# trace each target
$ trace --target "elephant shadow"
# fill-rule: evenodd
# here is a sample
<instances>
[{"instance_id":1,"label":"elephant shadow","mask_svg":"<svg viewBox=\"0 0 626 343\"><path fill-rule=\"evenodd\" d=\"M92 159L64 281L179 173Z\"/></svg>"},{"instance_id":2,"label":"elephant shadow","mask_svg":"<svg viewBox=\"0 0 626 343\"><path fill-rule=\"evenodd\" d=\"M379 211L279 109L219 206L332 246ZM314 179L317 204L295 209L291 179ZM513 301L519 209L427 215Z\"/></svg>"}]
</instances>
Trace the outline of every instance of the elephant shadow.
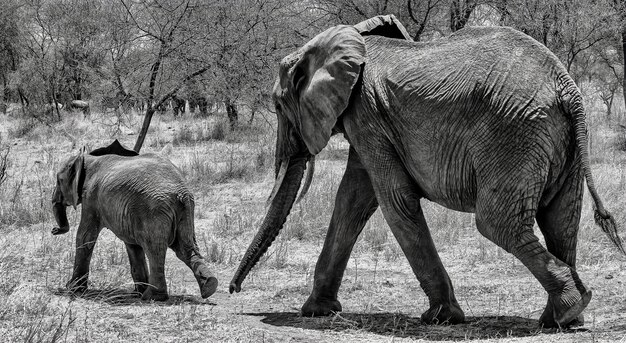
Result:
<instances>
[{"instance_id":1,"label":"elephant shadow","mask_svg":"<svg viewBox=\"0 0 626 343\"><path fill-rule=\"evenodd\" d=\"M465 323L453 325L425 325L420 319L397 313L340 313L333 316L312 318L302 317L298 312L279 312L275 313L244 313L245 315L262 316L261 322L269 325L314 330L331 330L338 331L353 330L364 331L379 335L438 341L447 341L468 340L534 336L543 333L556 333L557 329L545 329L538 327L537 320L514 316L500 316L466 317ZM566 332L587 331L583 327L573 330L566 330Z\"/></svg>"},{"instance_id":2,"label":"elephant shadow","mask_svg":"<svg viewBox=\"0 0 626 343\"><path fill-rule=\"evenodd\" d=\"M65 288L51 289L51 293L58 296L69 297L72 299L83 299L96 302L102 302L116 306L124 306L133 304L137 305L164 306L174 306L183 304L204 305L216 305L209 300L204 300L196 296L186 295L174 295L170 294L168 300L156 302L143 300L141 298L141 294L132 290L117 288L90 288L83 292L73 292Z\"/></svg>"}]
</instances>

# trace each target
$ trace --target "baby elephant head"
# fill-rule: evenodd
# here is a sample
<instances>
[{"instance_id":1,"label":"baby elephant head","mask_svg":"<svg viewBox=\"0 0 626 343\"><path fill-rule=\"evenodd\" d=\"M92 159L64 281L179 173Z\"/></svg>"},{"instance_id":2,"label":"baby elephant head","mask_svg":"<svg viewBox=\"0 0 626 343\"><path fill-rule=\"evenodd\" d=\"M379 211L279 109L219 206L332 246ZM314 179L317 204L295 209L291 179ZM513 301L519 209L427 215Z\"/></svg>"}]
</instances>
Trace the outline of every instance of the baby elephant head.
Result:
<instances>
[{"instance_id":1,"label":"baby elephant head","mask_svg":"<svg viewBox=\"0 0 626 343\"><path fill-rule=\"evenodd\" d=\"M74 208L81 203L82 189L82 185L84 181L84 162L85 148L83 148L78 155L70 158L65 162L62 168L57 174L57 183L52 197L53 211L58 227L52 228L52 233L56 235L69 232L69 225L66 214L66 207L72 205Z\"/></svg>"}]
</instances>

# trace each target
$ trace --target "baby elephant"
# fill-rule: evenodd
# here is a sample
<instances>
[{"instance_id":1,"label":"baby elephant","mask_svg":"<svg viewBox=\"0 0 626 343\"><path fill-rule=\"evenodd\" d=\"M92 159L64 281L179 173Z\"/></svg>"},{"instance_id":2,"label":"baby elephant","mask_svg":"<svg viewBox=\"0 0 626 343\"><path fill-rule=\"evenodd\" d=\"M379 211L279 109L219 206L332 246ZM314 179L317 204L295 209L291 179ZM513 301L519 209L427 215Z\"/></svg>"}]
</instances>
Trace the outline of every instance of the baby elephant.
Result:
<instances>
[{"instance_id":1,"label":"baby elephant","mask_svg":"<svg viewBox=\"0 0 626 343\"><path fill-rule=\"evenodd\" d=\"M109 229L125 243L136 291L142 292L142 299L162 301L168 299L164 268L167 247L172 248L178 257L192 270L199 285L202 297L207 298L215 292L219 280L210 272L205 260L198 251L194 230L194 203L193 196L186 186L180 171L168 160L156 154L139 154L125 148L117 140L109 146L97 149L87 154L84 148L79 155L69 159L57 174L57 182L52 201L54 214L59 227L51 229L53 235L69 232L69 226L66 215L66 206L82 204L81 218L76 237L76 253L73 274L68 286L69 290L81 292L86 290L91 256L99 233L104 226ZM145 253L150 263L149 272L146 262Z\"/></svg>"}]
</instances>

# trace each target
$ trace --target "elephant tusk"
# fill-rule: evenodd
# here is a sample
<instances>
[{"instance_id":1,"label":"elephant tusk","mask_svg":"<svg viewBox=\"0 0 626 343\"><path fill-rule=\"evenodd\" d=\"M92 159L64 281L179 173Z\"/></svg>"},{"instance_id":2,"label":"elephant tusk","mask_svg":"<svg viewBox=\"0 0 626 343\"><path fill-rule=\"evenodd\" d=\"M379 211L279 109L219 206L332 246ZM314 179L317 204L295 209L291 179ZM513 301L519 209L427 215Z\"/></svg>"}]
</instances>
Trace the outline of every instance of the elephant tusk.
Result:
<instances>
[{"instance_id":1,"label":"elephant tusk","mask_svg":"<svg viewBox=\"0 0 626 343\"><path fill-rule=\"evenodd\" d=\"M281 164L273 189L269 197L266 202L266 207L268 207L273 201L281 186L289 165L289 159L285 160L287 161L282 161Z\"/></svg>"},{"instance_id":2,"label":"elephant tusk","mask_svg":"<svg viewBox=\"0 0 626 343\"><path fill-rule=\"evenodd\" d=\"M311 185L315 169L315 156L312 156L308 162L307 173L305 180L305 182L296 201L295 200L295 204L298 204L304 197L307 193Z\"/></svg>"}]
</instances>

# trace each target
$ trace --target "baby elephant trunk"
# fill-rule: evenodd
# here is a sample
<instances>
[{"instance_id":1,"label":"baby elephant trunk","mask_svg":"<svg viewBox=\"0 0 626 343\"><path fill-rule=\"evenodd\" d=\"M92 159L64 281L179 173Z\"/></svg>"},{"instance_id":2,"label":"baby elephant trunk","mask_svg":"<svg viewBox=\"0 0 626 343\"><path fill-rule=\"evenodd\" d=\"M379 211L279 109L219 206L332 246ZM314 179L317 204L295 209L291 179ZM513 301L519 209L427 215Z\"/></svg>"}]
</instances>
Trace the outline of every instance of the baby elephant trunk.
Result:
<instances>
[{"instance_id":1,"label":"baby elephant trunk","mask_svg":"<svg viewBox=\"0 0 626 343\"><path fill-rule=\"evenodd\" d=\"M66 212L66 207L63 203L62 196L60 192L57 187L54 193L52 202L53 206L53 212L56 222L58 226L52 229L52 234L55 235L67 233L69 230L69 225Z\"/></svg>"}]
</instances>

